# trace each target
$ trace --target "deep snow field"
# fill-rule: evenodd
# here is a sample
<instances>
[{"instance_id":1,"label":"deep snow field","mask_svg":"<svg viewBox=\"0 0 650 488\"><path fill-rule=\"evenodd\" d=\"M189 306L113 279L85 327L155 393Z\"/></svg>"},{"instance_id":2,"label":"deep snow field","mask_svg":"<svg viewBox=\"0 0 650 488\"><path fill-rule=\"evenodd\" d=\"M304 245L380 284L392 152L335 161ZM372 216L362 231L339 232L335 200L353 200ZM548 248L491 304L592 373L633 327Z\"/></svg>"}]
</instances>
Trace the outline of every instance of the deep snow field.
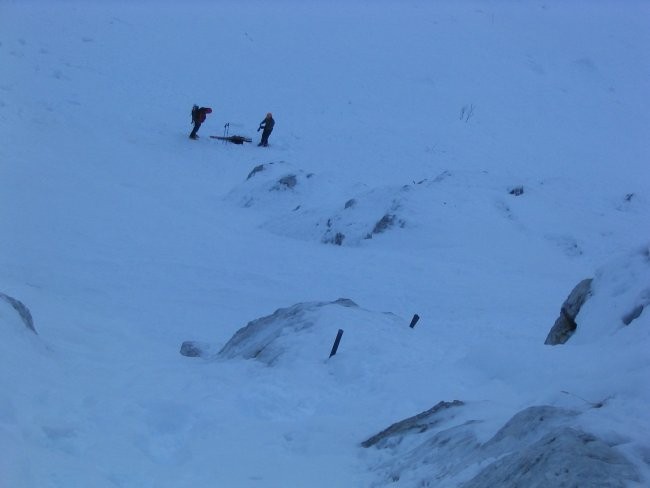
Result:
<instances>
[{"instance_id":1,"label":"deep snow field","mask_svg":"<svg viewBox=\"0 0 650 488\"><path fill-rule=\"evenodd\" d=\"M240 2L0 1L0 488L351 487L560 486L561 475L578 486L650 486L650 54L650 1L424 1ZM543 344L573 286L593 277L592 293L577 318L578 329L566 345ZM402 437L363 447L362 443L397 422L457 399ZM213 107L195 142L188 139L192 104ZM257 147L259 121L271 110L277 123L268 148ZM208 137L223 135L226 122L230 133L253 138L253 144L235 145ZM540 422L550 417L563 434L548 439ZM200 358L179 354L184 341L195 341ZM345 330L337 355L327 359L338 328ZM522 467L528 454L541 463L539 471ZM564 438L557 459L547 444ZM583 455L579 444L598 448L598 455ZM26 313L28 308L37 334L25 327ZM414 329L408 326L414 313L421 317Z\"/></svg>"}]
</instances>

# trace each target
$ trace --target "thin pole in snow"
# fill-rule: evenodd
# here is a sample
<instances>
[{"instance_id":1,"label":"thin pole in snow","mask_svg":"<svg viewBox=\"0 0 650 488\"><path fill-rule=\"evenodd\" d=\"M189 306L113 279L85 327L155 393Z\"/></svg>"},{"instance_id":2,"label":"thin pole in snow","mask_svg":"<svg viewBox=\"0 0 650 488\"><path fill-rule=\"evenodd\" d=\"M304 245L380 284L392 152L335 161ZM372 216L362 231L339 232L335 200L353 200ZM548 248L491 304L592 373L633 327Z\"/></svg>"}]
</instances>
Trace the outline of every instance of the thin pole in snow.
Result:
<instances>
[{"instance_id":1,"label":"thin pole in snow","mask_svg":"<svg viewBox=\"0 0 650 488\"><path fill-rule=\"evenodd\" d=\"M330 358L335 355L338 349L340 342L341 339L344 332L342 329L339 329L330 353Z\"/></svg>"},{"instance_id":2,"label":"thin pole in snow","mask_svg":"<svg viewBox=\"0 0 650 488\"><path fill-rule=\"evenodd\" d=\"M418 314L414 314L414 315L409 326L410 328L414 328L417 323L419 319L420 318Z\"/></svg>"}]
</instances>

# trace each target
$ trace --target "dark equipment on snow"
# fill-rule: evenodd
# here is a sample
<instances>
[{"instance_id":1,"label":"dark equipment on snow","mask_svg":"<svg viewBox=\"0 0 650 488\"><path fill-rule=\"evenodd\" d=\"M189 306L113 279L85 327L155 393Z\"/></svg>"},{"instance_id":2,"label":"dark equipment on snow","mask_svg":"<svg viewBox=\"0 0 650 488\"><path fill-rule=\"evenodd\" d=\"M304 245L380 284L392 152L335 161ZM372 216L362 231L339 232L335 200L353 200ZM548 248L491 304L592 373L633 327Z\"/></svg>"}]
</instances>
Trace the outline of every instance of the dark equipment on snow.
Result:
<instances>
[{"instance_id":1,"label":"dark equipment on snow","mask_svg":"<svg viewBox=\"0 0 650 488\"><path fill-rule=\"evenodd\" d=\"M335 355L338 349L340 342L341 339L344 332L342 329L339 329L336 336L335 341L332 347L330 355L330 358Z\"/></svg>"},{"instance_id":2,"label":"dark equipment on snow","mask_svg":"<svg viewBox=\"0 0 650 488\"><path fill-rule=\"evenodd\" d=\"M248 143L252 142L252 139L242 136L236 135L232 135L234 136L210 136L211 138L221 140L227 141L232 143L240 145L244 144L244 142L248 142Z\"/></svg>"},{"instance_id":3,"label":"dark equipment on snow","mask_svg":"<svg viewBox=\"0 0 650 488\"><path fill-rule=\"evenodd\" d=\"M191 124L192 124L196 123L198 119L199 107L198 105L194 104L192 108L191 115Z\"/></svg>"},{"instance_id":4,"label":"dark equipment on snow","mask_svg":"<svg viewBox=\"0 0 650 488\"><path fill-rule=\"evenodd\" d=\"M410 328L414 328L417 323L419 319L420 318L418 314L414 314L414 315L409 326Z\"/></svg>"},{"instance_id":5,"label":"dark equipment on snow","mask_svg":"<svg viewBox=\"0 0 650 488\"><path fill-rule=\"evenodd\" d=\"M223 144L226 144L230 141L227 139L229 136L229 130L230 124L228 121L224 126L224 131L223 136L221 140L223 140ZM240 142L237 143L239 144L243 144L244 141Z\"/></svg>"}]
</instances>

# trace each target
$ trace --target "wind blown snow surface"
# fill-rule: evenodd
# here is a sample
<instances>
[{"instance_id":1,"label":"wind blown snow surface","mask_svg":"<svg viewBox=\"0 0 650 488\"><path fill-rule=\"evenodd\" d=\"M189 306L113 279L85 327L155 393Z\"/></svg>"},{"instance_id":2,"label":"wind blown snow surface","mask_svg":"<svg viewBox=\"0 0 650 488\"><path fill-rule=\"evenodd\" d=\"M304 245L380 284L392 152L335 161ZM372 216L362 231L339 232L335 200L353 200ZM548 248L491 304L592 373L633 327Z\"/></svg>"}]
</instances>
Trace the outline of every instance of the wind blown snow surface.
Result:
<instances>
[{"instance_id":1,"label":"wind blown snow surface","mask_svg":"<svg viewBox=\"0 0 650 488\"><path fill-rule=\"evenodd\" d=\"M1 488L110 487L183 487L648 486L650 482L650 177L650 3L643 1L422 2L418 1L122 2L0 0L0 480ZM576 319L577 330L565 345L549 346L543 342L574 285L593 277L590 295ZM195 142L188 139L193 103L213 107ZM277 122L268 148L256 147L258 122L270 111ZM229 133L253 138L253 144L235 145L207 137L223 135L228 122ZM194 341L198 357L179 354L185 341ZM328 358L337 330L344 331L337 355Z\"/></svg>"}]
</instances>

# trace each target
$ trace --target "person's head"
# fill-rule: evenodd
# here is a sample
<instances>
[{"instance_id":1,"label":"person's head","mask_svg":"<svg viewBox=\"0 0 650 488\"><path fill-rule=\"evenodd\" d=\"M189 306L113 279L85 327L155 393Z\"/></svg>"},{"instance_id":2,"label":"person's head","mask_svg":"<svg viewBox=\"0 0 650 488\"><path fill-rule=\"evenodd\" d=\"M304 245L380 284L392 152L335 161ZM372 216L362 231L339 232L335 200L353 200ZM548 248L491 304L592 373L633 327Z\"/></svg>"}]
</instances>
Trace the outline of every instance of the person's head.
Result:
<instances>
[{"instance_id":1,"label":"person's head","mask_svg":"<svg viewBox=\"0 0 650 488\"><path fill-rule=\"evenodd\" d=\"M205 109L205 112L209 114L210 113L212 113L212 109L208 107L208 108Z\"/></svg>"},{"instance_id":2,"label":"person's head","mask_svg":"<svg viewBox=\"0 0 650 488\"><path fill-rule=\"evenodd\" d=\"M272 118L272 112L271 114L270 112L266 114L266 118L268 119Z\"/></svg>"}]
</instances>

